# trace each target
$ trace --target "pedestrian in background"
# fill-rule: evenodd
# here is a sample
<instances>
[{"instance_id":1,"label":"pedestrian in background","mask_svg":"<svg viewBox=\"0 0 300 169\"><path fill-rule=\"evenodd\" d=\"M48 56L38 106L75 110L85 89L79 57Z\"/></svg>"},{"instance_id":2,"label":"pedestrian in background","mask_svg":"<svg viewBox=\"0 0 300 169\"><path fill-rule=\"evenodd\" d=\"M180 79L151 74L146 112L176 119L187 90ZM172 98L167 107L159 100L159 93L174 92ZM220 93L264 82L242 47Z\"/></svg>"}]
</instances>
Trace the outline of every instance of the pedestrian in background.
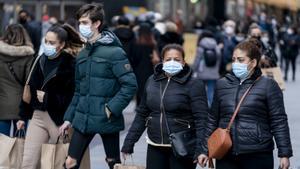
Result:
<instances>
[{"instance_id":1,"label":"pedestrian in background","mask_svg":"<svg viewBox=\"0 0 300 169\"><path fill-rule=\"evenodd\" d=\"M81 34L87 41L85 48L81 51L76 59L75 92L71 103L68 108L64 117L64 124L60 128L60 134L72 125L74 132L71 139L67 158L64 166L69 169L78 169L82 158L85 151L96 134L100 134L106 154L106 161L110 169L112 169L116 163L120 163L119 136L119 132L124 129L124 118L122 112L132 99L136 91L136 79L125 53L120 42L114 33L104 28L104 10L102 4L86 4L79 9L77 13L77 19L80 21L79 30Z\"/></svg>"},{"instance_id":2,"label":"pedestrian in background","mask_svg":"<svg viewBox=\"0 0 300 169\"><path fill-rule=\"evenodd\" d=\"M233 71L217 82L211 111L208 116L206 135L206 139L218 128L226 128L231 118L236 107L242 96L251 85L253 85L249 93L245 98L241 105L240 109L230 131L232 142L232 149L223 158L216 161L216 169L274 169L273 154L274 145L273 138L275 138L278 151L278 156L280 159L280 169L288 169L290 165L289 159L292 155L292 150L288 122L287 115L285 111L282 92L277 83L272 79L263 76L259 66L261 55L260 49L251 41L244 41L235 48L232 60ZM207 160L208 150L204 150L198 158L199 163L203 168ZM207 145L202 146L206 147Z\"/></svg>"},{"instance_id":3,"label":"pedestrian in background","mask_svg":"<svg viewBox=\"0 0 300 169\"><path fill-rule=\"evenodd\" d=\"M197 142L201 143L203 138L203 134L205 130L205 124L208 111L207 100L204 84L202 81L192 78L192 69L185 63L184 56L185 56L183 48L179 45L175 44L169 44L163 49L162 54L163 63L158 64L155 68L155 73L148 80L145 86L143 97L141 103L136 110L136 115L126 137L121 151L122 151L125 156L133 153L135 143L139 140L145 129L147 128L147 136L146 140L148 144L146 165L147 169L193 169L197 167L193 162L193 158L176 158L172 151L171 145L169 139L169 133L167 128L167 124L172 132L178 132L190 129L195 129ZM198 144L194 152L201 152L202 145Z\"/></svg>"},{"instance_id":4,"label":"pedestrian in background","mask_svg":"<svg viewBox=\"0 0 300 169\"><path fill-rule=\"evenodd\" d=\"M132 55L133 49L134 51L133 45L135 41L135 35L130 26L130 22L128 18L124 16L119 16L121 17L118 17L116 29L113 31L119 39L121 42L123 46L123 49L126 53L130 63L132 64L133 60L133 53Z\"/></svg>"},{"instance_id":5,"label":"pedestrian in background","mask_svg":"<svg viewBox=\"0 0 300 169\"><path fill-rule=\"evenodd\" d=\"M208 31L204 31L199 37L197 51L193 67L194 72L194 76L201 80L203 80L205 84L207 93L209 107L210 107L213 99L213 95L216 81L220 78L220 73L219 75L220 67L222 62L222 58L220 50L218 47L217 42L212 33Z\"/></svg>"},{"instance_id":6,"label":"pedestrian in background","mask_svg":"<svg viewBox=\"0 0 300 169\"><path fill-rule=\"evenodd\" d=\"M138 34L138 36L134 44L132 50L132 64L133 70L136 76L138 86L137 95L137 105L139 105L144 92L144 88L147 80L154 72L154 65L155 65L160 62L159 56L157 50L157 44L154 38L154 35L149 24L147 23L143 23L139 25Z\"/></svg>"},{"instance_id":7,"label":"pedestrian in background","mask_svg":"<svg viewBox=\"0 0 300 169\"><path fill-rule=\"evenodd\" d=\"M300 39L298 34L295 28L293 27L289 27L284 37L284 41L285 47L283 53L285 60L285 73L284 80L286 81L288 80L288 76L290 65L291 63L292 69L292 80L295 81L296 79L296 68L297 64L296 62L299 52Z\"/></svg>"},{"instance_id":8,"label":"pedestrian in background","mask_svg":"<svg viewBox=\"0 0 300 169\"><path fill-rule=\"evenodd\" d=\"M40 56L38 61L33 70L29 83L32 98L30 104L34 111L32 115L27 112L21 111L20 114L23 120L19 120L17 124L19 129L24 128L24 120L32 119L28 126L28 130L26 134L24 150L22 169L38 169L40 159L42 144L49 143L55 144L59 136L59 128L63 123L63 118L66 110L72 98L75 86L75 58L73 53L71 54L65 51L74 49L74 46L82 48L83 42L78 33L68 25L61 26L54 26L50 28L46 34L44 52L42 56Z\"/></svg>"},{"instance_id":9,"label":"pedestrian in background","mask_svg":"<svg viewBox=\"0 0 300 169\"><path fill-rule=\"evenodd\" d=\"M33 58L34 51L32 46L31 41L26 31L21 24L12 24L7 27L2 38L0 42L0 108L1 106L0 115L0 133L10 136L11 126L12 121L14 125L13 130L15 134L16 128L16 121L21 118L18 116L19 110L19 105L21 101L24 87L30 68Z\"/></svg>"}]
</instances>

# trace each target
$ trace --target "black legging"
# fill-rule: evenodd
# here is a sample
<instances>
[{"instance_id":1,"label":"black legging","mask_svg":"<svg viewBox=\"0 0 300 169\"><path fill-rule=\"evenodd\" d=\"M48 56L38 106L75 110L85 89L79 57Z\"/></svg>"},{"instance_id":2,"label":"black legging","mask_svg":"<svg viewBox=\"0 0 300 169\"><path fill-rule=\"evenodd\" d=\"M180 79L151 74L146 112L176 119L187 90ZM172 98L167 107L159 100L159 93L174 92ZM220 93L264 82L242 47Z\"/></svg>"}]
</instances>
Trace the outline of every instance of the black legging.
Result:
<instances>
[{"instance_id":1,"label":"black legging","mask_svg":"<svg viewBox=\"0 0 300 169\"><path fill-rule=\"evenodd\" d=\"M68 155L77 161L77 165L71 169L78 169L79 167L85 151L94 137L96 135L94 134L83 134L80 132L76 130L74 130L70 144L69 148ZM112 133L110 134L100 134L103 144L106 155L106 160L108 164L110 169L113 169L114 165L121 162L120 157L119 135L119 133Z\"/></svg>"},{"instance_id":2,"label":"black legging","mask_svg":"<svg viewBox=\"0 0 300 169\"><path fill-rule=\"evenodd\" d=\"M292 71L293 75L292 77L294 81L296 76L295 73L296 75L296 63L297 55L293 56L286 57L286 61L285 74L285 80L289 79L288 78L288 74L290 62L292 65Z\"/></svg>"},{"instance_id":3,"label":"black legging","mask_svg":"<svg viewBox=\"0 0 300 169\"><path fill-rule=\"evenodd\" d=\"M273 159L273 153L271 152L259 152L261 153L256 153L237 155L228 155L223 158L224 159L218 160L216 162L216 169L272 169L274 168Z\"/></svg>"},{"instance_id":4,"label":"black legging","mask_svg":"<svg viewBox=\"0 0 300 169\"><path fill-rule=\"evenodd\" d=\"M148 145L147 156L147 169L195 169L197 164L193 163L193 159L179 159L174 156L171 148L167 147L155 147L157 146Z\"/></svg>"}]
</instances>

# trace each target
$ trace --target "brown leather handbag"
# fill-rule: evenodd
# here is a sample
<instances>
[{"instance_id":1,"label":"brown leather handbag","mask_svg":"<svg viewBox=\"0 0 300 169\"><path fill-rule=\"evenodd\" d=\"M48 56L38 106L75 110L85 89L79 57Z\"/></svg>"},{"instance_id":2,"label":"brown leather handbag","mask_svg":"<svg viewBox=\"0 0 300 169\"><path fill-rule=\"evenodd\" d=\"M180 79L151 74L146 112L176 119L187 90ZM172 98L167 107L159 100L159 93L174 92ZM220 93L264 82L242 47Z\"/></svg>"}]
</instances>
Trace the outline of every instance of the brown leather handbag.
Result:
<instances>
[{"instance_id":1,"label":"brown leather handbag","mask_svg":"<svg viewBox=\"0 0 300 169\"><path fill-rule=\"evenodd\" d=\"M212 160L213 158L218 159L222 159L228 152L232 146L232 142L230 134L230 130L233 123L239 111L241 105L245 98L248 94L255 83L259 78L247 89L247 90L244 94L239 102L229 123L226 129L221 128L217 128L211 135L208 140L208 155L210 160L209 161L209 168L214 168L214 166Z\"/></svg>"},{"instance_id":2,"label":"brown leather handbag","mask_svg":"<svg viewBox=\"0 0 300 169\"><path fill-rule=\"evenodd\" d=\"M37 64L38 61L41 55L37 57L34 62L31 68L28 76L24 87L22 99L25 103L30 104L31 100L31 93L29 83L30 79L36 64Z\"/></svg>"}]
</instances>

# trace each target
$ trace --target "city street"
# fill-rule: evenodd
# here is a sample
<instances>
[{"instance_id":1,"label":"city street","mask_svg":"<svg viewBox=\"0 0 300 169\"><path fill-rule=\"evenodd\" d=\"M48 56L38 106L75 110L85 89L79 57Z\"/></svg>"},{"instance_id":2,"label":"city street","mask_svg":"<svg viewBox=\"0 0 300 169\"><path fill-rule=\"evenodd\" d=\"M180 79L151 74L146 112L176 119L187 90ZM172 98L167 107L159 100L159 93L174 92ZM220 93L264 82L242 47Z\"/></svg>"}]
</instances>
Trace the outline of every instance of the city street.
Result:
<instances>
[{"instance_id":1,"label":"city street","mask_svg":"<svg viewBox=\"0 0 300 169\"><path fill-rule=\"evenodd\" d=\"M291 158L291 165L292 169L300 169L300 136L300 112L299 114L300 107L300 103L298 99L300 99L300 70L298 67L296 82L288 81L286 84L286 89L284 92L284 96L287 114L288 114L290 130L291 132L292 143L294 152L294 157ZM106 169L108 168L105 162L105 155L101 141L99 135L97 135L90 146L91 152L91 157L92 169ZM133 160L134 164L145 165L146 153L147 145L145 142L145 133L136 145L135 147L135 151L133 155ZM126 129L121 134L121 146L125 137L129 127L134 117L134 109L135 105L133 101L124 111L125 118L126 122ZM275 169L279 168L278 167L278 163L277 152L275 149L274 153ZM128 163L132 163L131 159ZM300 63L297 64L300 66Z\"/></svg>"}]
</instances>

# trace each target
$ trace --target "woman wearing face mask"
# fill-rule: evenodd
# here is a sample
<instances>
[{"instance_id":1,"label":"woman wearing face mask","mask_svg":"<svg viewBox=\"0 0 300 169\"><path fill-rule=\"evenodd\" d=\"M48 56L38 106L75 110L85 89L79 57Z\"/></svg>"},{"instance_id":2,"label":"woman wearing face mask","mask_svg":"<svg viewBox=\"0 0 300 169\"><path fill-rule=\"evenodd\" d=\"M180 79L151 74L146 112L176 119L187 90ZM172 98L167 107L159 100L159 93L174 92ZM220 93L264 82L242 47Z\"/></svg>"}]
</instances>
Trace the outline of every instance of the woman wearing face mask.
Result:
<instances>
[{"instance_id":1,"label":"woman wearing face mask","mask_svg":"<svg viewBox=\"0 0 300 169\"><path fill-rule=\"evenodd\" d=\"M39 59L33 70L29 84L32 96L30 104L34 110L33 116L22 112L20 114L23 120L32 118L29 124L25 142L22 169L34 169L39 168L39 162L42 144L47 143L56 143L59 133L59 126L63 124L63 120L64 114L73 96L75 84L74 76L75 76L75 56L79 48L81 48L83 44L79 36L74 29L67 25L60 26L54 26L50 28L46 34L45 39L44 53ZM24 127L24 121L20 120L17 125L20 128Z\"/></svg>"},{"instance_id":2,"label":"woman wearing face mask","mask_svg":"<svg viewBox=\"0 0 300 169\"><path fill-rule=\"evenodd\" d=\"M172 152L164 114L161 110L161 106L164 106L166 117L170 130L174 132L185 130L190 127L195 128L197 135L197 139L199 143L202 141L208 109L206 94L204 84L203 82L192 78L192 69L184 62L184 52L181 46L174 44L169 44L162 51L162 55L163 63L156 65L154 75L150 76L146 84L144 94L140 105L136 110L136 115L131 127L126 137L122 150L124 157L128 154L132 154L134 146L147 127L147 133L146 142L148 143L147 158L147 169L192 169L197 168L192 159L177 159ZM201 152L201 145L197 145L195 151Z\"/></svg>"},{"instance_id":3,"label":"woman wearing face mask","mask_svg":"<svg viewBox=\"0 0 300 169\"><path fill-rule=\"evenodd\" d=\"M291 145L287 115L285 111L282 92L277 83L272 79L261 76L261 71L258 65L261 57L261 53L259 49L253 41L245 41L241 43L236 47L232 58L233 72L228 74L217 82L212 109L208 116L207 129L205 133L207 139L216 128L226 128L240 99L247 89L254 83L254 85L242 103L239 111L230 131L231 137L233 144L232 149L220 160L216 160L216 169L273 169L273 151L274 147L273 136L275 139L278 150L278 156L280 159L280 169L289 169L289 159L292 155L292 149ZM209 153L206 148L198 158L199 163L203 168L207 161L207 154Z\"/></svg>"}]
</instances>

